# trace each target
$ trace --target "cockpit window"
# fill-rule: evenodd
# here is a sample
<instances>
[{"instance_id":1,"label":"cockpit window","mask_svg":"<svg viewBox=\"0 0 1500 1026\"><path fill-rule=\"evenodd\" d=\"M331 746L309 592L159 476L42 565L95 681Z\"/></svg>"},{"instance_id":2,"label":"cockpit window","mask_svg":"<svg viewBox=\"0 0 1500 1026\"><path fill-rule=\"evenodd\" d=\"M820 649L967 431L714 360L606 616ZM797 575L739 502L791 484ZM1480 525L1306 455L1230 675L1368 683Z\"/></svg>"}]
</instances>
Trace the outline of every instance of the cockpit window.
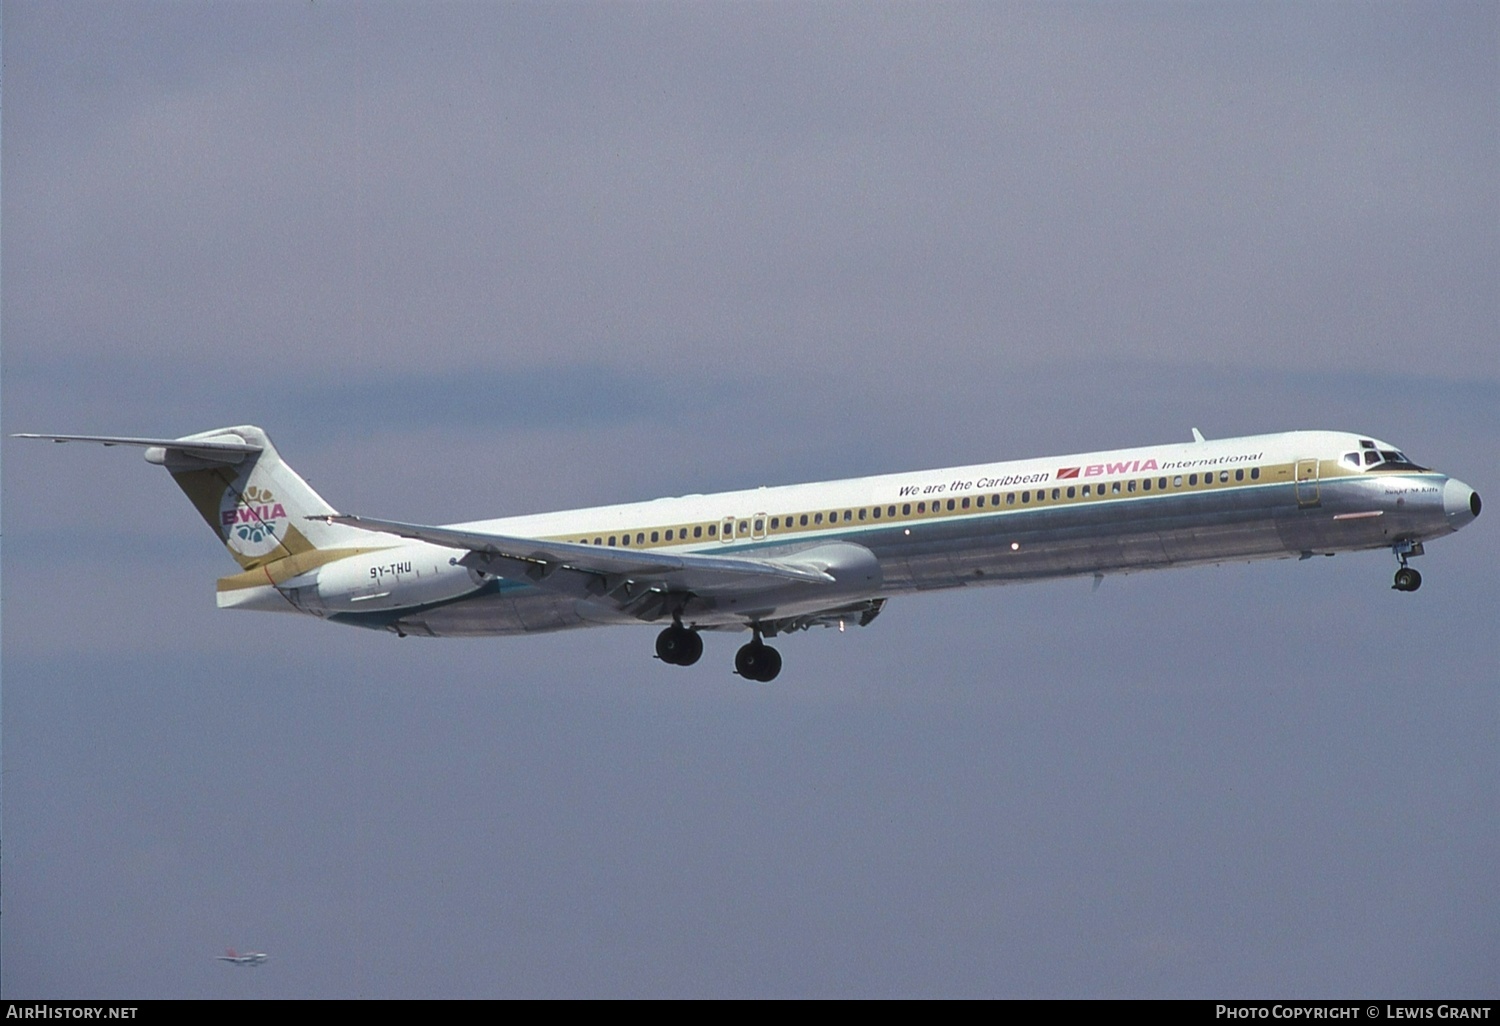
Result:
<instances>
[{"instance_id":1,"label":"cockpit window","mask_svg":"<svg viewBox=\"0 0 1500 1026\"><path fill-rule=\"evenodd\" d=\"M1363 469L1370 469L1378 466L1381 470L1425 471L1429 469L1413 463L1402 451L1390 449L1363 448L1365 441L1361 440L1362 449L1357 452L1349 452L1342 455L1340 463L1359 470L1363 462Z\"/></svg>"},{"instance_id":2,"label":"cockpit window","mask_svg":"<svg viewBox=\"0 0 1500 1026\"><path fill-rule=\"evenodd\" d=\"M1380 450L1380 454L1388 467L1413 470L1426 470L1410 460L1404 453L1394 450Z\"/></svg>"}]
</instances>

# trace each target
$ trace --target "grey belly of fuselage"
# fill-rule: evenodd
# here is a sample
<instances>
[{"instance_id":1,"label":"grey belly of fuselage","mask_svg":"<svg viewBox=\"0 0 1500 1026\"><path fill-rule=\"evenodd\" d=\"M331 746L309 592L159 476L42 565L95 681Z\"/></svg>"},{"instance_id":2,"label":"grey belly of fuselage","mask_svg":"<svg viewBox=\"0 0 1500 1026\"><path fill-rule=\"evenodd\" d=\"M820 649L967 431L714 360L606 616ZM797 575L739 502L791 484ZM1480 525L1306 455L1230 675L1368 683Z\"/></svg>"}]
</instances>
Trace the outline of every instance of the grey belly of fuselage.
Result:
<instances>
[{"instance_id":1,"label":"grey belly of fuselage","mask_svg":"<svg viewBox=\"0 0 1500 1026\"><path fill-rule=\"evenodd\" d=\"M1125 497L1103 501L1049 504L952 519L908 520L836 535L869 549L878 559L883 577L878 596L957 587L1011 583L1077 575L1110 574L1171 567L1388 547L1400 539L1419 540L1448 532L1441 501L1442 484L1397 506L1382 492L1381 477L1325 481L1313 495L1291 483L1214 489L1194 493ZM524 634L597 624L641 622L609 606L502 579L465 598L422 610L394 611L385 626L409 633L447 636ZM794 589L748 597L734 608L709 600L690 608L684 618L704 626L743 626L748 619L838 605L856 597L844 592L826 594ZM791 557L830 539L783 544L772 541L724 546L709 551L771 559Z\"/></svg>"}]
</instances>

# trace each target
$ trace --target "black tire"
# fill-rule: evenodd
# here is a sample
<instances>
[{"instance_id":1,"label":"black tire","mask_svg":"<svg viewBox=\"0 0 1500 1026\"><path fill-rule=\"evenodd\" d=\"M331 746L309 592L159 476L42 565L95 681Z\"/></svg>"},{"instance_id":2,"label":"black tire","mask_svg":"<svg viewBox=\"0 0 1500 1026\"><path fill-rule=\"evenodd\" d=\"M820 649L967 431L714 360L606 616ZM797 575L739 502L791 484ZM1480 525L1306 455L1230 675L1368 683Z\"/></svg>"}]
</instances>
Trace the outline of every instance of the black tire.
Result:
<instances>
[{"instance_id":1,"label":"black tire","mask_svg":"<svg viewBox=\"0 0 1500 1026\"><path fill-rule=\"evenodd\" d=\"M762 682L770 682L778 676L782 667L782 659L777 649L773 647L763 645L760 663L760 675L757 679Z\"/></svg>"},{"instance_id":2,"label":"black tire","mask_svg":"<svg viewBox=\"0 0 1500 1026\"><path fill-rule=\"evenodd\" d=\"M1414 592L1421 586L1421 576L1414 568L1404 567L1396 571L1394 589L1405 592Z\"/></svg>"},{"instance_id":3,"label":"black tire","mask_svg":"<svg viewBox=\"0 0 1500 1026\"><path fill-rule=\"evenodd\" d=\"M759 663L759 649L763 647L760 642L751 642L741 647L736 653L734 663L736 672L745 679L752 680L758 679L757 675Z\"/></svg>"},{"instance_id":4,"label":"black tire","mask_svg":"<svg viewBox=\"0 0 1500 1026\"><path fill-rule=\"evenodd\" d=\"M777 650L758 641L754 641L741 647L736 654L735 665L737 672L746 679L761 682L768 682L774 679L780 672L782 661Z\"/></svg>"},{"instance_id":5,"label":"black tire","mask_svg":"<svg viewBox=\"0 0 1500 1026\"><path fill-rule=\"evenodd\" d=\"M696 633L686 628L674 625L663 630L658 636L656 643L656 654L662 661L672 665L690 665L698 660L702 653L702 642Z\"/></svg>"},{"instance_id":6,"label":"black tire","mask_svg":"<svg viewBox=\"0 0 1500 1026\"><path fill-rule=\"evenodd\" d=\"M704 645L701 636L697 631L681 627L682 641L682 649L676 665L687 666L695 664L702 656Z\"/></svg>"}]
</instances>

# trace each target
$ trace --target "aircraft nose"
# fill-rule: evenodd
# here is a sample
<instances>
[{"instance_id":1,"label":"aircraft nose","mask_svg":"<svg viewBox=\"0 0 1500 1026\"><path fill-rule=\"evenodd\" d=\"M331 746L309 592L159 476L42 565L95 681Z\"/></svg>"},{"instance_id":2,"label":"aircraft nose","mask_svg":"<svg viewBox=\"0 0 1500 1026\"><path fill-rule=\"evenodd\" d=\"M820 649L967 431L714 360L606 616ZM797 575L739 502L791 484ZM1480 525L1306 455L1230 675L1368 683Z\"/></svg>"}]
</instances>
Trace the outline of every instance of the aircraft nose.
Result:
<instances>
[{"instance_id":1,"label":"aircraft nose","mask_svg":"<svg viewBox=\"0 0 1500 1026\"><path fill-rule=\"evenodd\" d=\"M1479 515L1482 505L1480 497L1470 486L1456 479L1448 478L1443 490L1443 499L1444 511L1450 522L1455 528L1464 526Z\"/></svg>"}]
</instances>

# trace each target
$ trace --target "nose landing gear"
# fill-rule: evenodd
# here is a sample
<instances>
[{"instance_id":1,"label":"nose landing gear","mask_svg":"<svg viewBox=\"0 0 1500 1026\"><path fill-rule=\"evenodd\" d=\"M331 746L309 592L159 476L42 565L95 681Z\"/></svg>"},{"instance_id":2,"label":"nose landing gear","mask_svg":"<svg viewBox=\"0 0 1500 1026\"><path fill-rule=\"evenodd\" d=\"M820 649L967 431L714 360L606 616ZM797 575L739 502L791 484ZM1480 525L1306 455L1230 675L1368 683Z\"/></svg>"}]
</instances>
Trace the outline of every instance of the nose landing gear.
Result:
<instances>
[{"instance_id":1,"label":"nose landing gear","mask_svg":"<svg viewBox=\"0 0 1500 1026\"><path fill-rule=\"evenodd\" d=\"M1411 592L1417 591L1421 584L1421 576L1419 572L1408 566L1408 557L1422 554L1421 543L1401 542L1393 546L1393 550L1401 564L1394 577L1393 590Z\"/></svg>"}]
</instances>

